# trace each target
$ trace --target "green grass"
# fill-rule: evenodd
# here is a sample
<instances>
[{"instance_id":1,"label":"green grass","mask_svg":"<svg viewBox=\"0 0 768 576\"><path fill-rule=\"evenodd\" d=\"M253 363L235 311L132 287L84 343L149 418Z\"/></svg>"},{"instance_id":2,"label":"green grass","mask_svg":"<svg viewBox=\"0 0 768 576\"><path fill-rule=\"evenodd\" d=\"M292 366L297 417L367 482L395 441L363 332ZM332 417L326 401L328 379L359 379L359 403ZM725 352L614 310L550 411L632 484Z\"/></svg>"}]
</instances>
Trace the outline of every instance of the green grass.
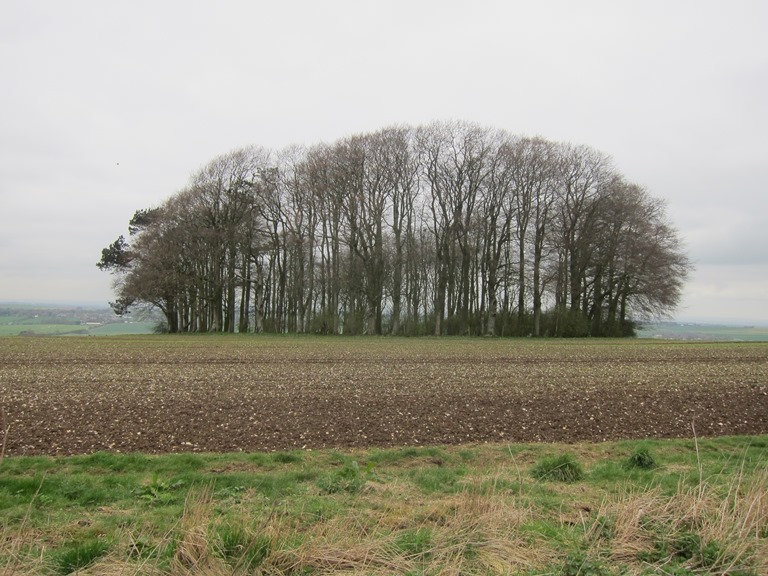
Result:
<instances>
[{"instance_id":1,"label":"green grass","mask_svg":"<svg viewBox=\"0 0 768 576\"><path fill-rule=\"evenodd\" d=\"M110 546L109 542L102 539L95 538L91 538L86 540L70 542L61 545L52 556L55 573L65 575L70 574L93 564L100 558L106 554Z\"/></svg>"},{"instance_id":2,"label":"green grass","mask_svg":"<svg viewBox=\"0 0 768 576\"><path fill-rule=\"evenodd\" d=\"M86 568L89 573L178 574L194 565L209 574L310 574L350 571L371 574L515 573L520 574L736 574L756 576L768 570L768 436L687 440L644 440L566 446L533 444L381 449L366 451L300 451L248 454L183 454L159 456L103 453L72 457L6 457L0 464L0 574L69 574ZM537 470L563 468L563 462L576 463L582 474L564 483L535 477ZM652 456L654 466L646 466L646 455Z\"/></svg>"},{"instance_id":3,"label":"green grass","mask_svg":"<svg viewBox=\"0 0 768 576\"><path fill-rule=\"evenodd\" d=\"M542 459L534 466L531 472L532 476L539 480L564 482L568 483L577 482L584 478L584 472L581 465L572 454L567 453L556 456L549 456Z\"/></svg>"}]
</instances>

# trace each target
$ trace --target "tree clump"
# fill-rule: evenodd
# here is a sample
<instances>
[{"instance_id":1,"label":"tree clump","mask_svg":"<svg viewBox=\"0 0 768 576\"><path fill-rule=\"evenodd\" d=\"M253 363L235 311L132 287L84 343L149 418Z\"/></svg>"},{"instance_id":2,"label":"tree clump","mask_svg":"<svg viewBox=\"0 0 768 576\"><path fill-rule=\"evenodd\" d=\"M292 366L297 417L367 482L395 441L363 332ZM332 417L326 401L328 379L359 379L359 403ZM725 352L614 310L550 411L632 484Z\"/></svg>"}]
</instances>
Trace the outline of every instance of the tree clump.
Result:
<instances>
[{"instance_id":1,"label":"tree clump","mask_svg":"<svg viewBox=\"0 0 768 576\"><path fill-rule=\"evenodd\" d=\"M241 148L213 159L192 176L187 186L159 206L137 211L129 222L129 240L122 236L102 251L99 267L115 274L115 310L121 314L137 303L160 308L170 332L309 332L330 334L624 336L633 334L636 321L674 311L691 266L676 231L665 215L664 203L618 173L607 156L588 147L520 136L456 121L413 127L393 127L307 148L293 147L277 152L257 147Z\"/></svg>"}]
</instances>

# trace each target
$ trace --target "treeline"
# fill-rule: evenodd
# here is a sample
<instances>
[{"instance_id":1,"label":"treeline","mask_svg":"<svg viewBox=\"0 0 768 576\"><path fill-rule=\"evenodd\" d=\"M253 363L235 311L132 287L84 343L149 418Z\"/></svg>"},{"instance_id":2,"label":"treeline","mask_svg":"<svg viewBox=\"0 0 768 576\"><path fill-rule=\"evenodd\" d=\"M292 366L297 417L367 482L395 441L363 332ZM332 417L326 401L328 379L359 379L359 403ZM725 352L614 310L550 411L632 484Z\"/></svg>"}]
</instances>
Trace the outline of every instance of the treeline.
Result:
<instances>
[{"instance_id":1,"label":"treeline","mask_svg":"<svg viewBox=\"0 0 768 576\"><path fill-rule=\"evenodd\" d=\"M675 229L668 222L662 202L617 173L608 157L588 147L518 136L472 124L458 122L389 128L307 148L293 147L276 153L259 147L239 149L214 159L194 174L187 186L159 206L137 211L129 222L127 240L123 235L103 251L98 267L115 273L116 311L122 314L135 304L149 304L163 311L169 332L304 332L337 334L622 336L632 334L635 319L666 314L675 308L690 267Z\"/></svg>"}]
</instances>

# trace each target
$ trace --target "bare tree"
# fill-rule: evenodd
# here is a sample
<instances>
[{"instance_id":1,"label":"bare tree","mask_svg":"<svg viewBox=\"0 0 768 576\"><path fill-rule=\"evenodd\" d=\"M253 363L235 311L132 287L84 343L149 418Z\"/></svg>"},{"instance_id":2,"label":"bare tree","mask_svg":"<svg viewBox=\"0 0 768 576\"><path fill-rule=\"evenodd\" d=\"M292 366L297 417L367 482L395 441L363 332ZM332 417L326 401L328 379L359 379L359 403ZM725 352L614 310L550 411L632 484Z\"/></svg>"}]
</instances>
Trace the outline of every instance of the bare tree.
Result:
<instances>
[{"instance_id":1,"label":"bare tree","mask_svg":"<svg viewBox=\"0 0 768 576\"><path fill-rule=\"evenodd\" d=\"M419 129L417 146L422 157L429 189L429 206L432 217L431 230L435 244L435 278L436 284L434 308L435 322L435 336L443 333L443 319L446 313L449 322L458 311L460 318L459 333L467 330L470 311L470 273L473 244L469 235L479 190L487 176L487 157L489 152L488 131L473 125L462 123L444 124L436 123Z\"/></svg>"},{"instance_id":2,"label":"bare tree","mask_svg":"<svg viewBox=\"0 0 768 576\"><path fill-rule=\"evenodd\" d=\"M664 315L675 308L679 301L683 284L691 269L691 265L683 250L677 233L667 220L664 203L660 200L652 197L642 187L624 182L619 176L612 182L601 212L603 234L595 240L602 256L595 266L595 291L593 321L593 335L620 336L630 334L632 327L629 323L629 313L642 318Z\"/></svg>"},{"instance_id":3,"label":"bare tree","mask_svg":"<svg viewBox=\"0 0 768 576\"><path fill-rule=\"evenodd\" d=\"M585 273L594 247L592 233L602 188L612 174L608 157L586 146L561 145L559 150L558 177L562 188L558 216L559 238L559 255L558 278L555 296L555 305L558 312L558 324L555 329L556 335L585 335L584 329L579 326L580 319L584 317L586 285Z\"/></svg>"},{"instance_id":4,"label":"bare tree","mask_svg":"<svg viewBox=\"0 0 768 576\"><path fill-rule=\"evenodd\" d=\"M374 134L375 155L371 160L379 164L381 171L381 185L385 188L388 199L389 207L386 211L388 215L388 225L392 238L392 243L390 259L391 279L390 287L392 303L390 333L394 335L401 333L401 321L403 297L412 268L406 264L410 259L410 253L414 246L415 205L418 192L419 163L417 157L412 148L410 128L392 127Z\"/></svg>"},{"instance_id":5,"label":"bare tree","mask_svg":"<svg viewBox=\"0 0 768 576\"><path fill-rule=\"evenodd\" d=\"M487 180L482 192L479 220L482 231L482 248L481 273L483 280L483 300L487 300L487 320L485 328L486 336L496 336L496 321L499 307L498 298L501 271L503 267L505 249L507 248L511 238L513 220L516 213L514 205L510 198L513 192L511 174L514 167L514 158L510 152L515 145L515 139L504 133L500 133L495 136L494 149L489 155ZM481 309L486 307L483 301Z\"/></svg>"},{"instance_id":6,"label":"bare tree","mask_svg":"<svg viewBox=\"0 0 768 576\"><path fill-rule=\"evenodd\" d=\"M541 332L542 297L544 290L542 275L542 267L544 258L545 241L548 234L551 212L557 197L557 184L555 170L557 161L555 145L541 138L519 138L510 149L511 178L513 190L514 212L516 216L515 237L517 242L518 260L517 325L518 335L524 335L531 332L538 337ZM533 326L527 326L526 307L530 301L532 305L533 315ZM532 301L527 296L529 286L532 293ZM531 266L527 262L529 253L531 257ZM531 245L529 243L531 232L533 236ZM532 269L532 277L527 276Z\"/></svg>"}]
</instances>

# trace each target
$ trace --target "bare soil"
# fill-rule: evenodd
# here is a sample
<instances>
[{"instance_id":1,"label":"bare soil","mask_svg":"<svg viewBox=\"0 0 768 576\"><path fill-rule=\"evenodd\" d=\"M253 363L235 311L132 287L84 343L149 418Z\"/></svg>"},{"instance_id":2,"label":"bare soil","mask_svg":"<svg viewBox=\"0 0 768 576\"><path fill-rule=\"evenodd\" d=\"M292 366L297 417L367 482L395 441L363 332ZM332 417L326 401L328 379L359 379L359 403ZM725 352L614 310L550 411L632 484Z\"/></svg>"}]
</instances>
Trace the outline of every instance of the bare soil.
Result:
<instances>
[{"instance_id":1,"label":"bare soil","mask_svg":"<svg viewBox=\"0 0 768 576\"><path fill-rule=\"evenodd\" d=\"M563 341L303 338L209 337L85 338L0 338L0 391L3 431L7 430L5 455L67 455L105 451L158 453L181 452L217 452L501 442L568 442L618 439L768 434L768 345L673 343L646 341Z\"/></svg>"}]
</instances>

